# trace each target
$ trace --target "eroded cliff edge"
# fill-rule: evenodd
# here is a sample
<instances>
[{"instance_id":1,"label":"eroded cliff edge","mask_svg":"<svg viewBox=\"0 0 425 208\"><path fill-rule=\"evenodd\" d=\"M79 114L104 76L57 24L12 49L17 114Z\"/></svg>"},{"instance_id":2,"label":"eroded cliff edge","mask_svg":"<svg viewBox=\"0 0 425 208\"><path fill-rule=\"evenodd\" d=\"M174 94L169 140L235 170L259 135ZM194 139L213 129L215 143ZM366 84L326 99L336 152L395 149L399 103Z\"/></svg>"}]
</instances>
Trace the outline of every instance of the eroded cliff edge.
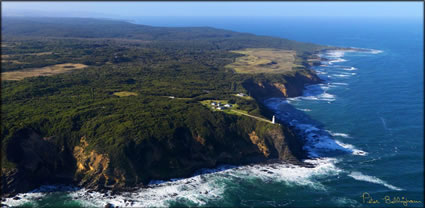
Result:
<instances>
[{"instance_id":1,"label":"eroded cliff edge","mask_svg":"<svg viewBox=\"0 0 425 208\"><path fill-rule=\"evenodd\" d=\"M258 76L246 80L243 84L244 88L246 88L251 95L256 98L260 102L265 99L273 97L294 97L301 96L303 93L305 85L317 84L322 81L316 74L313 70L307 69L302 69L304 70L299 70L294 73L289 75L283 74L278 74Z\"/></svg>"},{"instance_id":2,"label":"eroded cliff edge","mask_svg":"<svg viewBox=\"0 0 425 208\"><path fill-rule=\"evenodd\" d=\"M217 132L197 132L193 129L187 128L180 128L175 131L173 138L165 140L147 139L140 143L129 142L126 146L114 152L101 152L89 147L86 137L82 137L77 145L71 147L65 144L60 144L53 138L43 137L33 129L22 129L7 146L8 152L7 158L16 165L15 167L2 170L2 196L9 196L22 192L27 192L43 184L60 183L70 183L88 188L99 190L108 188L119 190L147 183L153 179L166 179L189 176L196 170L202 168L211 168L221 164L245 164L275 159L299 163L299 159L304 157L301 142L291 130L285 126L275 125L249 118L227 117L227 122L210 127ZM212 122L207 118L205 122Z\"/></svg>"}]
</instances>

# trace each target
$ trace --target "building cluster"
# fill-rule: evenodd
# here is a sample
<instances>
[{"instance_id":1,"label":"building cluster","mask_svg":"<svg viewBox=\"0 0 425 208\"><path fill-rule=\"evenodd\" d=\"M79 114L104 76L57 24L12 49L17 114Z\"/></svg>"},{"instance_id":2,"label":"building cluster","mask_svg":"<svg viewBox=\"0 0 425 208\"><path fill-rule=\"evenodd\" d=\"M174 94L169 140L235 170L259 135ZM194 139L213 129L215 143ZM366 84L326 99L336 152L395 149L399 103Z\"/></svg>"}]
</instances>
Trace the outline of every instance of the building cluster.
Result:
<instances>
[{"instance_id":1,"label":"building cluster","mask_svg":"<svg viewBox=\"0 0 425 208\"><path fill-rule=\"evenodd\" d=\"M220 102L216 103L218 102L211 102L211 104L215 109L219 110L223 110L227 108L231 108L233 106L230 104L224 104L224 105Z\"/></svg>"}]
</instances>

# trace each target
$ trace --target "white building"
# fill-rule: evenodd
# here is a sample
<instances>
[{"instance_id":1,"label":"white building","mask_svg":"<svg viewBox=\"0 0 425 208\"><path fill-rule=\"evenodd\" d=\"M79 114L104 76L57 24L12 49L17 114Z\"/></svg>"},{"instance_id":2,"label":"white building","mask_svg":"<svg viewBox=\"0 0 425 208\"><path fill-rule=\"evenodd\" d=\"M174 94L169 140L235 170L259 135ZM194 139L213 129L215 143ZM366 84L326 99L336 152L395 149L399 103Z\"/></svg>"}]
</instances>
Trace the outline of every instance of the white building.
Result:
<instances>
[{"instance_id":1,"label":"white building","mask_svg":"<svg viewBox=\"0 0 425 208\"><path fill-rule=\"evenodd\" d=\"M212 103L210 104L214 106L218 104L216 102L212 102Z\"/></svg>"},{"instance_id":2,"label":"white building","mask_svg":"<svg viewBox=\"0 0 425 208\"><path fill-rule=\"evenodd\" d=\"M224 107L228 107L229 108L233 106L230 104L225 104Z\"/></svg>"}]
</instances>

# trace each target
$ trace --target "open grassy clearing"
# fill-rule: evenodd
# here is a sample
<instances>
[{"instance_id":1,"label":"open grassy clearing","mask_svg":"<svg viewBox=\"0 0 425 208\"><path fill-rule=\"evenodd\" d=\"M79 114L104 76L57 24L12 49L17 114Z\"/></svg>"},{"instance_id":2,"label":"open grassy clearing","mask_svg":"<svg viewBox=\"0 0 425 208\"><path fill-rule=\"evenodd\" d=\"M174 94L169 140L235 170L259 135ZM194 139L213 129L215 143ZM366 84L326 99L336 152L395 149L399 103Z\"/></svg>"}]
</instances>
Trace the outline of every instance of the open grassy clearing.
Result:
<instances>
[{"instance_id":1,"label":"open grassy clearing","mask_svg":"<svg viewBox=\"0 0 425 208\"><path fill-rule=\"evenodd\" d=\"M223 104L228 104L228 101L226 100L202 100L204 101L200 101L201 103L205 105L209 105L213 102L217 102L215 103L221 102Z\"/></svg>"},{"instance_id":2,"label":"open grassy clearing","mask_svg":"<svg viewBox=\"0 0 425 208\"><path fill-rule=\"evenodd\" d=\"M138 93L126 91L122 91L120 92L116 92L112 94L120 97L134 96L138 96Z\"/></svg>"},{"instance_id":3,"label":"open grassy clearing","mask_svg":"<svg viewBox=\"0 0 425 208\"><path fill-rule=\"evenodd\" d=\"M199 102L210 109L210 110L215 111L221 111L226 113L229 114L241 116L246 116L251 117L255 119L270 123L271 123L271 121L264 118L258 117L259 116L250 115L247 111L239 109L239 108L238 104L232 104L231 103L232 107L223 109L221 110L216 109L216 106L210 104L213 102L218 103L220 102L223 105L228 104L228 101L226 100L204 100Z\"/></svg>"},{"instance_id":4,"label":"open grassy clearing","mask_svg":"<svg viewBox=\"0 0 425 208\"><path fill-rule=\"evenodd\" d=\"M6 43L1 43L1 47L7 48L5 47L11 47L11 45Z\"/></svg>"},{"instance_id":5,"label":"open grassy clearing","mask_svg":"<svg viewBox=\"0 0 425 208\"><path fill-rule=\"evenodd\" d=\"M52 52L40 52L36 53L26 53L21 55L31 55L36 56L49 55L54 53Z\"/></svg>"},{"instance_id":6,"label":"open grassy clearing","mask_svg":"<svg viewBox=\"0 0 425 208\"><path fill-rule=\"evenodd\" d=\"M4 55L2 53L1 57L3 59L1 60L10 58L13 56L11 55L6 54Z\"/></svg>"},{"instance_id":7,"label":"open grassy clearing","mask_svg":"<svg viewBox=\"0 0 425 208\"><path fill-rule=\"evenodd\" d=\"M192 100L192 98L190 98L180 97L170 96L161 96L163 97L171 99L182 100L187 100L185 101Z\"/></svg>"},{"instance_id":8,"label":"open grassy clearing","mask_svg":"<svg viewBox=\"0 0 425 208\"><path fill-rule=\"evenodd\" d=\"M29 56L37 56L50 55L54 53L52 52L38 52L36 53L30 53L14 54L7 54L1 55L1 57L2 59L7 58L11 58L15 56L20 56L24 55Z\"/></svg>"},{"instance_id":9,"label":"open grassy clearing","mask_svg":"<svg viewBox=\"0 0 425 208\"><path fill-rule=\"evenodd\" d=\"M39 68L26 69L15 71L7 72L3 72L1 73L1 77L2 81L5 80L21 80L25 78L31 77L42 76L50 76L67 72L77 69L82 69L87 67L87 65L81 64L66 63L64 64L58 64L50 66Z\"/></svg>"},{"instance_id":10,"label":"open grassy clearing","mask_svg":"<svg viewBox=\"0 0 425 208\"><path fill-rule=\"evenodd\" d=\"M213 110L218 110L214 107L218 107L210 104L213 102L217 103L221 103L222 105L223 106L227 104L229 104L233 106L230 108L234 109L233 108L237 109L239 106L236 104L231 104L227 102L229 101L225 100L204 100L199 102L202 102L200 103L212 109ZM229 110L227 109L229 108L225 109L225 110Z\"/></svg>"},{"instance_id":11,"label":"open grassy clearing","mask_svg":"<svg viewBox=\"0 0 425 208\"><path fill-rule=\"evenodd\" d=\"M3 59L2 58L1 63L5 63L9 62L17 64L22 64L25 62L21 62L16 60L7 60Z\"/></svg>"},{"instance_id":12,"label":"open grassy clearing","mask_svg":"<svg viewBox=\"0 0 425 208\"><path fill-rule=\"evenodd\" d=\"M230 114L238 115L240 116L242 115L254 118L255 119L269 123L272 123L271 120L268 120L264 118L248 114L248 112L240 110L231 109L229 113Z\"/></svg>"},{"instance_id":13,"label":"open grassy clearing","mask_svg":"<svg viewBox=\"0 0 425 208\"><path fill-rule=\"evenodd\" d=\"M241 96L237 94L234 94L234 96L247 100L253 100L253 97L247 95Z\"/></svg>"},{"instance_id":14,"label":"open grassy clearing","mask_svg":"<svg viewBox=\"0 0 425 208\"><path fill-rule=\"evenodd\" d=\"M225 66L232 69L238 73L285 73L293 71L293 68L300 66L295 64L295 58L296 52L291 50L284 50L269 48L256 48L252 49L238 50L232 52L246 55L236 59L235 62Z\"/></svg>"}]
</instances>

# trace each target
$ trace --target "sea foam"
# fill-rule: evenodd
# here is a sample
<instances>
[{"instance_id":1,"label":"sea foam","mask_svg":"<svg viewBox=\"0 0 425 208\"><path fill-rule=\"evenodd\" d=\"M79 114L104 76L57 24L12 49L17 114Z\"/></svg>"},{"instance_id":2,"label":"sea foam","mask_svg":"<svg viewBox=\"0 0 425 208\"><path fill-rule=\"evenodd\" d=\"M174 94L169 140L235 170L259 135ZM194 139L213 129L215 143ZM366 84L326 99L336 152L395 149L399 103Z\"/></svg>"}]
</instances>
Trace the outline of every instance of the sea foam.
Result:
<instances>
[{"instance_id":1,"label":"sea foam","mask_svg":"<svg viewBox=\"0 0 425 208\"><path fill-rule=\"evenodd\" d=\"M354 71L358 69L354 67L346 67L341 69L344 69L342 70L349 71Z\"/></svg>"},{"instance_id":2,"label":"sea foam","mask_svg":"<svg viewBox=\"0 0 425 208\"><path fill-rule=\"evenodd\" d=\"M404 190L400 188L392 185L376 177L362 174L363 173L355 171L348 174L348 175L356 180L368 182L382 185L392 190L400 191Z\"/></svg>"},{"instance_id":3,"label":"sea foam","mask_svg":"<svg viewBox=\"0 0 425 208\"><path fill-rule=\"evenodd\" d=\"M19 206L27 202L33 202L55 191L66 191L68 195L71 199L76 200L84 206L91 207L100 207L108 203L114 206L127 207L159 207L169 206L173 203L177 202L181 202L195 206L207 205L209 201L222 199L225 190L230 190L234 184L238 184L241 179L247 183L258 184L258 179L264 183L282 183L288 186L300 186L322 191L326 191L326 187L320 182L320 178L339 175L342 171L334 165L339 161L333 158L319 158L306 160L304 161L315 166L313 167L302 167L290 164L283 163L263 164L240 166L223 166L213 169L203 169L198 171L197 175L187 178L177 180L161 181L152 182L147 188L141 188L132 192L123 192L116 194L109 192L104 193L82 189L64 189L58 186L52 188L48 191L23 194L19 194L20 200L6 199L5 204L12 206Z\"/></svg>"},{"instance_id":4,"label":"sea foam","mask_svg":"<svg viewBox=\"0 0 425 208\"><path fill-rule=\"evenodd\" d=\"M338 133L331 134L334 132L324 130L318 126L304 114L299 112L290 105L289 103L281 101L279 98L272 98L264 101L265 105L277 113L277 118L282 121L293 127L296 132L304 138L304 148L308 153L310 157L314 158L321 157L325 157L331 154L331 155L343 153L350 153L354 155L362 156L367 155L367 152L359 149L350 144L346 144L331 137L336 136L344 137L348 138L350 136L348 134Z\"/></svg>"},{"instance_id":5,"label":"sea foam","mask_svg":"<svg viewBox=\"0 0 425 208\"><path fill-rule=\"evenodd\" d=\"M335 136L347 138L351 138L351 136L345 133L341 133L333 132L329 130L326 130L328 133L335 137Z\"/></svg>"}]
</instances>

